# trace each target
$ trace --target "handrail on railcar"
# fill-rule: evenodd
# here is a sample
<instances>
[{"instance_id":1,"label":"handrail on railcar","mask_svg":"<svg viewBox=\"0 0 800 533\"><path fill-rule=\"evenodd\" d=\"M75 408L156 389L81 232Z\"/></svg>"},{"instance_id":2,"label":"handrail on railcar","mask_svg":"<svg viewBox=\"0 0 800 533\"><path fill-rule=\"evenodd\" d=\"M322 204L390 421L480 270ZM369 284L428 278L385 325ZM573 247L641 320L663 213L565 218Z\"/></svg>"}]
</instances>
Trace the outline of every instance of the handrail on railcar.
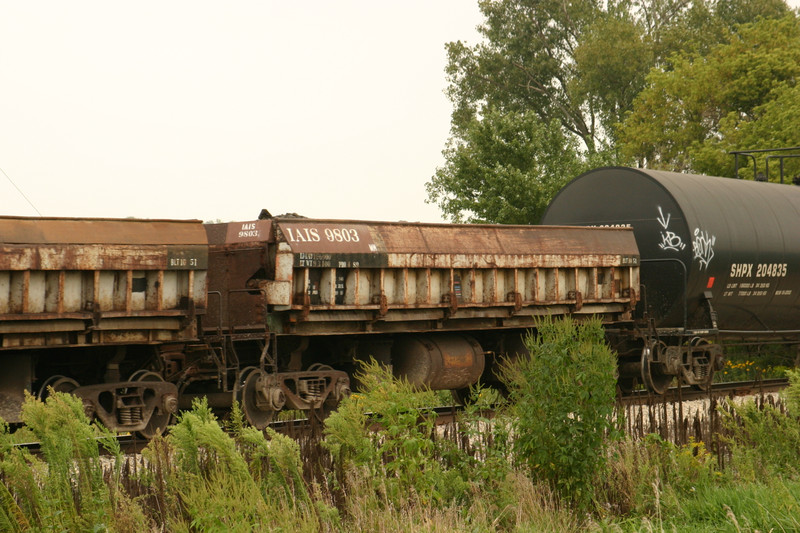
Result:
<instances>
[{"instance_id":1,"label":"handrail on railcar","mask_svg":"<svg viewBox=\"0 0 800 533\"><path fill-rule=\"evenodd\" d=\"M742 150L728 152L734 156L734 177L740 179L738 174L739 166L739 156L750 157L753 161L754 180L757 180L757 167L755 154L774 152L800 151L800 146L769 149ZM788 155L771 155L766 157L766 178L769 179L769 159L780 159L780 171L781 183L784 183L784 159L793 158L800 158L800 154L790 154Z\"/></svg>"}]
</instances>

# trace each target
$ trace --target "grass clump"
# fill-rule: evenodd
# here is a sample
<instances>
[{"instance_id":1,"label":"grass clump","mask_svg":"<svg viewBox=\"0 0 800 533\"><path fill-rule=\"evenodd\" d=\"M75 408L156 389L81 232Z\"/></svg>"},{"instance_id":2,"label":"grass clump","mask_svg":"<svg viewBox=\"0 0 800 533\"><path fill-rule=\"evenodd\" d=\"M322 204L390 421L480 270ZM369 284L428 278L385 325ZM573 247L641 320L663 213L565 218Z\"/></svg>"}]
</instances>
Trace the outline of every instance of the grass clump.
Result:
<instances>
[{"instance_id":1,"label":"grass clump","mask_svg":"<svg viewBox=\"0 0 800 533\"><path fill-rule=\"evenodd\" d=\"M53 392L44 403L28 395L22 409L22 419L28 429L40 444L41 452L38 456L14 445L15 439L5 423L0 430L0 469L4 481L0 494L0 526L9 531L49 530L54 531L140 531L149 524L143 512L131 502L122 489L118 469L106 479L100 459L100 445L104 447L119 459L121 454L113 435L99 425L90 423L84 412L81 400L68 394Z\"/></svg>"},{"instance_id":2,"label":"grass clump","mask_svg":"<svg viewBox=\"0 0 800 533\"><path fill-rule=\"evenodd\" d=\"M598 501L604 502L608 512L621 516L639 515L647 517L660 515L680 508L682 500L696 493L699 488L713 485L719 478L716 458L708 451L703 443L691 441L688 445L679 446L664 440L656 434L651 434L641 441L625 438L610 446L609 453L608 469L594 480L598 490Z\"/></svg>"},{"instance_id":3,"label":"grass clump","mask_svg":"<svg viewBox=\"0 0 800 533\"><path fill-rule=\"evenodd\" d=\"M161 499L159 507L166 510L162 517L170 531L249 531L281 527L293 531L318 531L320 527L316 508L312 503L301 474L302 468L297 442L273 432L265 433L243 424L240 411L235 410L231 433L226 433L204 400L195 403L192 410L181 414L177 423L166 438L153 441L144 452L152 467L147 482Z\"/></svg>"}]
</instances>

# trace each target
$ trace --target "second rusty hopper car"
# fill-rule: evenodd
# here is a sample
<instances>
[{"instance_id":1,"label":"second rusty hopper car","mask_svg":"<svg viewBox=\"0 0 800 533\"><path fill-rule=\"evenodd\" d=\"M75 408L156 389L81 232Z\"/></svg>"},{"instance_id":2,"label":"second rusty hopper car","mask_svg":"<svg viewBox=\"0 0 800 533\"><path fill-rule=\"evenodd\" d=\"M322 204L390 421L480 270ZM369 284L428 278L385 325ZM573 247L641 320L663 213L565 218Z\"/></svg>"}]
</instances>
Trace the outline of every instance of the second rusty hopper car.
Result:
<instances>
[{"instance_id":1,"label":"second rusty hopper car","mask_svg":"<svg viewBox=\"0 0 800 533\"><path fill-rule=\"evenodd\" d=\"M262 413L287 403L296 408L307 408L325 397L336 401L336 383L342 385L355 360L372 357L390 365L413 383L437 389L464 389L479 380L492 381L492 369L500 356L524 351L520 337L544 315L599 315L607 322L626 322L637 300L639 254L630 229L600 228L430 224L324 220L282 217L206 226L209 238L209 308L203 322L204 335L219 337L228 366L255 367L235 380L249 418L258 420L270 416Z\"/></svg>"}]
</instances>

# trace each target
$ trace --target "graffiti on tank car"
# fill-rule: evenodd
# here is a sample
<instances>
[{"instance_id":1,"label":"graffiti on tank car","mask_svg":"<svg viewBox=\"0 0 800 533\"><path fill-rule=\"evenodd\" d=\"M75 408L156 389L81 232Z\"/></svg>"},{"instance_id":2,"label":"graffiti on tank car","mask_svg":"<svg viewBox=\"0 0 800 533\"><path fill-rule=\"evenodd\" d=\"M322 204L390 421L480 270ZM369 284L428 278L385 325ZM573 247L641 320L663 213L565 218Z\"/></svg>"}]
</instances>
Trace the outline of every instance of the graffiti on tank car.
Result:
<instances>
[{"instance_id":1,"label":"graffiti on tank car","mask_svg":"<svg viewBox=\"0 0 800 533\"><path fill-rule=\"evenodd\" d=\"M668 229L671 218L671 213L664 214L661 206L658 206L659 216L657 220L662 228L660 233L662 240L659 246L662 250L680 251L686 248L680 236Z\"/></svg>"},{"instance_id":2,"label":"graffiti on tank car","mask_svg":"<svg viewBox=\"0 0 800 533\"><path fill-rule=\"evenodd\" d=\"M671 215L669 212L665 217L663 212L661 206L658 206L659 216L658 220L663 229L667 229L669 225L669 223L671 219Z\"/></svg>"},{"instance_id":3,"label":"graffiti on tank car","mask_svg":"<svg viewBox=\"0 0 800 533\"><path fill-rule=\"evenodd\" d=\"M662 237L662 241L659 245L660 248L664 250L679 251L685 249L685 243L683 243L681 237L673 232L669 231L661 233Z\"/></svg>"},{"instance_id":4,"label":"graffiti on tank car","mask_svg":"<svg viewBox=\"0 0 800 533\"><path fill-rule=\"evenodd\" d=\"M714 246L716 239L716 235L711 235L706 231L704 231L699 228L695 228L693 245L694 259L698 260L700 270L706 270L710 262L714 256Z\"/></svg>"}]
</instances>

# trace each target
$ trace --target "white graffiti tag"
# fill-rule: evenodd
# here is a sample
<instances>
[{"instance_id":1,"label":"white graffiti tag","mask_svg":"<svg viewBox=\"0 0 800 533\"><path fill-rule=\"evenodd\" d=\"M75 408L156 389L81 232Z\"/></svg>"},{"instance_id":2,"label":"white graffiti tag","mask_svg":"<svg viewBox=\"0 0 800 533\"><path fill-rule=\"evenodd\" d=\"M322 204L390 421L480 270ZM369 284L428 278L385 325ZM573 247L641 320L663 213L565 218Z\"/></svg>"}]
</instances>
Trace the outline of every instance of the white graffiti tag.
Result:
<instances>
[{"instance_id":1,"label":"white graffiti tag","mask_svg":"<svg viewBox=\"0 0 800 533\"><path fill-rule=\"evenodd\" d=\"M671 214L664 215L662 208L658 206L659 215L658 221L664 231L660 233L662 241L658 246L663 250L679 251L684 249L685 245L682 241L681 237L668 229L671 218Z\"/></svg>"},{"instance_id":2,"label":"white graffiti tag","mask_svg":"<svg viewBox=\"0 0 800 533\"><path fill-rule=\"evenodd\" d=\"M714 256L714 246L716 238L714 235L709 236L708 231L701 231L700 228L695 228L694 233L693 249L694 253L694 259L698 259L700 270L706 270L710 262Z\"/></svg>"}]
</instances>

